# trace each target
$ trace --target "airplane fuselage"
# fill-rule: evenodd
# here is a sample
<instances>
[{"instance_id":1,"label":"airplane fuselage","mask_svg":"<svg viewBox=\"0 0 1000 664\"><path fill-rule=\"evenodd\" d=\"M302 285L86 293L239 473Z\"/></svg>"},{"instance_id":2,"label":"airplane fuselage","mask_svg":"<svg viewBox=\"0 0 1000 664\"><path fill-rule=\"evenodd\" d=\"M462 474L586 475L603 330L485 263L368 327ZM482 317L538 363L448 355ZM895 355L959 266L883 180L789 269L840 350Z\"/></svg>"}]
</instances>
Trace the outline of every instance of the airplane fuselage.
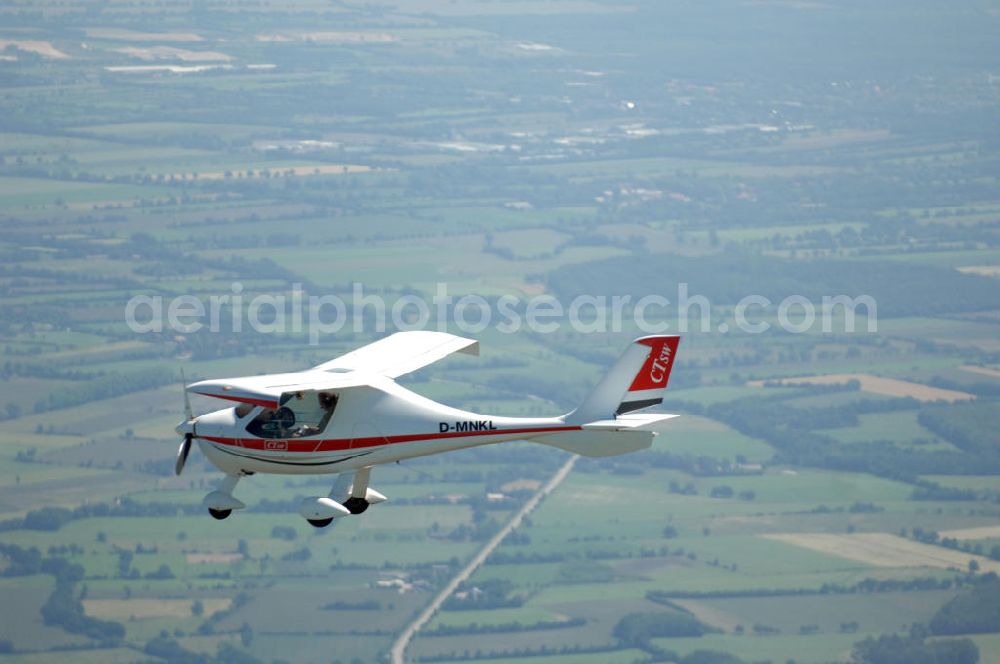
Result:
<instances>
[{"instance_id":1,"label":"airplane fuselage","mask_svg":"<svg viewBox=\"0 0 1000 664\"><path fill-rule=\"evenodd\" d=\"M344 391L330 420L323 431L308 436L263 438L247 431L247 425L261 412L259 407L239 417L234 407L198 416L196 439L201 450L214 465L227 474L265 473L286 474L315 474L338 473L447 451L581 429L560 418L521 418L484 415L449 407L421 396L389 380L381 380L367 388Z\"/></svg>"}]
</instances>

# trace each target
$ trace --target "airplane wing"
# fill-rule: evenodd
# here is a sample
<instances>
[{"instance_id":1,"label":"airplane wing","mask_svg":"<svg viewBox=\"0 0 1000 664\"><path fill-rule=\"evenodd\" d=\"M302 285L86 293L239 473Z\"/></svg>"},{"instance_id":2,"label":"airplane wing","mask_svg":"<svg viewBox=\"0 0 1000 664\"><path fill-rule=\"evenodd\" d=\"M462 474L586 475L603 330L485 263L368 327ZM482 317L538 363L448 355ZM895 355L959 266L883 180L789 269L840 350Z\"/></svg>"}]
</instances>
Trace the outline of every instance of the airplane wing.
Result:
<instances>
[{"instance_id":1,"label":"airplane wing","mask_svg":"<svg viewBox=\"0 0 1000 664\"><path fill-rule=\"evenodd\" d=\"M277 408L293 395L304 392L334 390L369 385L374 377L379 375L392 378L411 372L456 352L478 354L478 342L442 332L413 331L396 333L306 371L299 372L207 380L188 385L187 389L197 394L272 408Z\"/></svg>"},{"instance_id":2,"label":"airplane wing","mask_svg":"<svg viewBox=\"0 0 1000 664\"><path fill-rule=\"evenodd\" d=\"M370 376L312 371L304 371L296 373L289 373L206 380L189 385L187 389L193 393L275 409L297 393L315 391L337 390L370 384Z\"/></svg>"},{"instance_id":3,"label":"airplane wing","mask_svg":"<svg viewBox=\"0 0 1000 664\"><path fill-rule=\"evenodd\" d=\"M315 367L311 371L351 371L358 370L394 378L411 372L428 365L456 352L478 355L479 351L478 341L442 332L428 331L410 331L396 333Z\"/></svg>"}]
</instances>

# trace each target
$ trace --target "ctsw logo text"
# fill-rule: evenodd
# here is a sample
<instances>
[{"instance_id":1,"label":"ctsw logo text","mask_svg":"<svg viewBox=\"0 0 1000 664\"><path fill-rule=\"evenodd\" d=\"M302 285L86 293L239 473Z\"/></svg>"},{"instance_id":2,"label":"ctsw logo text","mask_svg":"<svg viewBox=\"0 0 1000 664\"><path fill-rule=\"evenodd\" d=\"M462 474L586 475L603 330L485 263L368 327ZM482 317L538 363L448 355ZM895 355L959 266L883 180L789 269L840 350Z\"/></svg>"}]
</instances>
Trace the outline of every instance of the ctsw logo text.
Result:
<instances>
[{"instance_id":1,"label":"ctsw logo text","mask_svg":"<svg viewBox=\"0 0 1000 664\"><path fill-rule=\"evenodd\" d=\"M658 385L664 383L666 379L666 370L670 363L671 351L667 343L663 343L659 356L652 364L650 374L650 378L653 383Z\"/></svg>"}]
</instances>

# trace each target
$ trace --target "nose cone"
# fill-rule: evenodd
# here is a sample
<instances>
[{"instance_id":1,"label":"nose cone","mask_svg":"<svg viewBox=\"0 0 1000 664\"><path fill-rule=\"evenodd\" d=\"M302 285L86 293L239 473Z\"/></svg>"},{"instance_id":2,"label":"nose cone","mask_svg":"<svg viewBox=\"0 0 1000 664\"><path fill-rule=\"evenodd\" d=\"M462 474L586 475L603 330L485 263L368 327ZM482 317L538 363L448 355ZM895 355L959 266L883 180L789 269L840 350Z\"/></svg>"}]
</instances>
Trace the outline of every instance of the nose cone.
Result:
<instances>
[{"instance_id":1,"label":"nose cone","mask_svg":"<svg viewBox=\"0 0 1000 664\"><path fill-rule=\"evenodd\" d=\"M232 437L235 433L236 421L233 408L206 413L197 416L191 424L197 426L196 433L193 426L188 431L200 437L211 436ZM185 422L178 426L186 426Z\"/></svg>"},{"instance_id":2,"label":"nose cone","mask_svg":"<svg viewBox=\"0 0 1000 664\"><path fill-rule=\"evenodd\" d=\"M183 436L189 434L194 434L195 430L194 426L197 418L193 418L190 420L182 420L175 428L175 432L179 435Z\"/></svg>"}]
</instances>

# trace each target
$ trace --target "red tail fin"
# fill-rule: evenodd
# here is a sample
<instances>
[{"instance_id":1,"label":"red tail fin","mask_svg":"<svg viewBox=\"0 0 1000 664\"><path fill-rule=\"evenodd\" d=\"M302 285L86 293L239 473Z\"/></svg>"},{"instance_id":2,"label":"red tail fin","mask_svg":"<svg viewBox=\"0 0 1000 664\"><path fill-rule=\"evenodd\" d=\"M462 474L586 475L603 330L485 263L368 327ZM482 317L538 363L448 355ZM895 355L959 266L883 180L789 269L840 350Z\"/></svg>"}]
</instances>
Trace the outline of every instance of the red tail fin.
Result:
<instances>
[{"instance_id":1,"label":"red tail fin","mask_svg":"<svg viewBox=\"0 0 1000 664\"><path fill-rule=\"evenodd\" d=\"M679 336L650 336L635 340L637 344L648 346L650 350L641 368L635 375L615 414L625 413L662 403L663 392L667 386L670 374L676 355L680 338Z\"/></svg>"},{"instance_id":2,"label":"red tail fin","mask_svg":"<svg viewBox=\"0 0 1000 664\"><path fill-rule=\"evenodd\" d=\"M632 342L618 360L576 410L567 415L567 421L584 422L612 419L618 415L661 403L678 347L679 336L656 336L641 337Z\"/></svg>"}]
</instances>

